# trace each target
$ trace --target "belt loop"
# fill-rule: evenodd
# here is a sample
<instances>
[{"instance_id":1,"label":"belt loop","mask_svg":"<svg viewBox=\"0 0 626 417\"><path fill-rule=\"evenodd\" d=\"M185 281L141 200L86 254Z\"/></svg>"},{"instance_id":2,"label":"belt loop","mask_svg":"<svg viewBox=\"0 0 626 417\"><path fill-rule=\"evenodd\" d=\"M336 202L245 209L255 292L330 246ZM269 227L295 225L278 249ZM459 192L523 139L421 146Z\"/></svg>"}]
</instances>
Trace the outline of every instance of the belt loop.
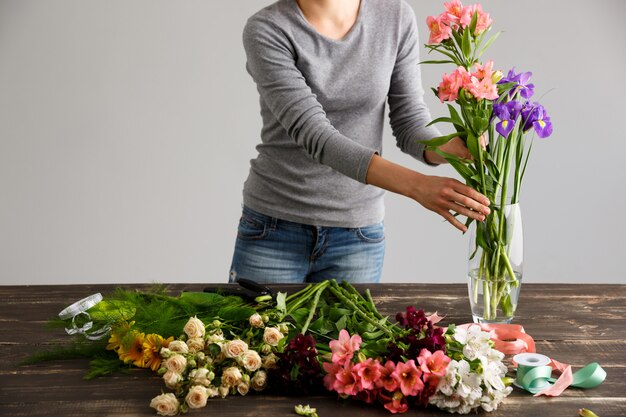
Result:
<instances>
[{"instance_id":1,"label":"belt loop","mask_svg":"<svg viewBox=\"0 0 626 417\"><path fill-rule=\"evenodd\" d=\"M278 219L275 217L271 217L270 224L270 228L271 230L275 230L277 225Z\"/></svg>"}]
</instances>

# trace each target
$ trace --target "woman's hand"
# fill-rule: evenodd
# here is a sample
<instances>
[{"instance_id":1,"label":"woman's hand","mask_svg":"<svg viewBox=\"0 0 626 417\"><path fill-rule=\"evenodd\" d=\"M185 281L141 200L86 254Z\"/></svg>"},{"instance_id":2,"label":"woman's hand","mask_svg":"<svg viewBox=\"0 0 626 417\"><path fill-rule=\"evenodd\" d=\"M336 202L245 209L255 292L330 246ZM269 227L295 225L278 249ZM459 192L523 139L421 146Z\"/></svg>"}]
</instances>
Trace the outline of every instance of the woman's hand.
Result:
<instances>
[{"instance_id":1,"label":"woman's hand","mask_svg":"<svg viewBox=\"0 0 626 417\"><path fill-rule=\"evenodd\" d=\"M455 137L445 144L439 147L440 150L464 159L473 160L473 158L462 139L458 137ZM432 164L438 164L447 163L447 161L441 156L435 152L427 149L424 153L424 158L427 163ZM486 135L483 133L479 138L481 146L485 149L486 147Z\"/></svg>"},{"instance_id":2,"label":"woman's hand","mask_svg":"<svg viewBox=\"0 0 626 417\"><path fill-rule=\"evenodd\" d=\"M366 179L367 183L411 198L426 208L440 215L451 223L455 227L463 232L467 232L467 227L453 216L454 212L478 221L483 221L485 217L490 211L488 207L490 203L488 198L461 182L451 178L424 175L384 159L375 154L371 159Z\"/></svg>"}]
</instances>

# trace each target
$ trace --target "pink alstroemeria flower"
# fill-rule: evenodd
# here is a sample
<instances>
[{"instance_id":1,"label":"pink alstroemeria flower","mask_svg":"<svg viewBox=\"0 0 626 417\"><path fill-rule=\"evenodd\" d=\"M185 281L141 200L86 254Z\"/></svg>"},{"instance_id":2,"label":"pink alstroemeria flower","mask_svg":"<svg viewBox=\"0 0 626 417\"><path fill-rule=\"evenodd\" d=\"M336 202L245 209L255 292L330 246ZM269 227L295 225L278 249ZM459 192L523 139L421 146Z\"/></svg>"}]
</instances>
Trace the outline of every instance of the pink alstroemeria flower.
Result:
<instances>
[{"instance_id":1,"label":"pink alstroemeria flower","mask_svg":"<svg viewBox=\"0 0 626 417\"><path fill-rule=\"evenodd\" d=\"M371 358L369 358L364 361L354 365L353 370L358 375L360 379L360 383L363 389L369 390L374 388L376 383L381 377L381 369L382 367L378 361Z\"/></svg>"},{"instance_id":2,"label":"pink alstroemeria flower","mask_svg":"<svg viewBox=\"0 0 626 417\"><path fill-rule=\"evenodd\" d=\"M438 87L438 96L441 102L448 101L455 101L458 97L459 90L467 84L471 82L471 74L463 67L457 67L450 75L444 74L442 78L442 81Z\"/></svg>"},{"instance_id":3,"label":"pink alstroemeria flower","mask_svg":"<svg viewBox=\"0 0 626 417\"><path fill-rule=\"evenodd\" d=\"M332 353L332 362L336 364L342 365L351 360L354 355L354 352L358 350L362 341L361 337L355 334L351 337L345 329L342 329L339 333L339 340L333 340L329 343Z\"/></svg>"},{"instance_id":4,"label":"pink alstroemeria flower","mask_svg":"<svg viewBox=\"0 0 626 417\"><path fill-rule=\"evenodd\" d=\"M398 387L398 383L394 377L393 374L395 370L396 366L394 362L389 359L380 369L381 374L379 379L375 382L378 388L383 388L388 391L391 392L395 391Z\"/></svg>"},{"instance_id":5,"label":"pink alstroemeria flower","mask_svg":"<svg viewBox=\"0 0 626 417\"><path fill-rule=\"evenodd\" d=\"M418 358L417 358L420 365L421 370L427 375L431 374L436 376L441 377L445 376L447 367L451 360L442 350L437 350L434 354L426 349L422 349Z\"/></svg>"},{"instance_id":6,"label":"pink alstroemeria flower","mask_svg":"<svg viewBox=\"0 0 626 417\"><path fill-rule=\"evenodd\" d=\"M398 383L402 392L406 396L414 396L423 390L424 386L423 382L420 378L422 374L422 371L416 367L414 360L410 360L405 363L400 362L396 364L396 368L392 375Z\"/></svg>"},{"instance_id":7,"label":"pink alstroemeria flower","mask_svg":"<svg viewBox=\"0 0 626 417\"><path fill-rule=\"evenodd\" d=\"M327 374L323 378L324 385L328 391L335 391L335 386L337 379L337 375L343 368L343 366L334 363L324 362L322 366L324 370Z\"/></svg>"},{"instance_id":8,"label":"pink alstroemeria flower","mask_svg":"<svg viewBox=\"0 0 626 417\"><path fill-rule=\"evenodd\" d=\"M472 95L478 99L485 99L494 100L499 97L497 89L497 85L493 82L491 78L486 78L482 80L478 80L478 78L474 76L471 77L471 82L467 85L465 87Z\"/></svg>"},{"instance_id":9,"label":"pink alstroemeria flower","mask_svg":"<svg viewBox=\"0 0 626 417\"><path fill-rule=\"evenodd\" d=\"M406 399L401 392L397 391L393 394L392 399L384 404L384 407L392 413L394 414L399 413L405 413L408 409L408 405Z\"/></svg>"},{"instance_id":10,"label":"pink alstroemeria flower","mask_svg":"<svg viewBox=\"0 0 626 417\"><path fill-rule=\"evenodd\" d=\"M494 73L493 68L494 62L491 60L482 65L479 63L475 63L475 72L471 73L471 75L477 77L480 81L488 77L493 83L493 75Z\"/></svg>"},{"instance_id":11,"label":"pink alstroemeria flower","mask_svg":"<svg viewBox=\"0 0 626 417\"><path fill-rule=\"evenodd\" d=\"M470 10L470 16L472 16L476 13L478 14L476 27L475 31L473 35L478 36L490 27L493 22L489 14L484 12L482 8L482 5L477 3L471 6L469 6Z\"/></svg>"},{"instance_id":12,"label":"pink alstroemeria flower","mask_svg":"<svg viewBox=\"0 0 626 417\"><path fill-rule=\"evenodd\" d=\"M445 20L443 20L441 15L436 17L434 16L428 16L426 20L427 25L430 31L429 44L436 44L440 43L445 40L450 38L452 34L452 29L446 24Z\"/></svg>"},{"instance_id":13,"label":"pink alstroemeria flower","mask_svg":"<svg viewBox=\"0 0 626 417\"><path fill-rule=\"evenodd\" d=\"M460 0L454 0L451 2L445 2L444 6L446 10L447 18L452 24L460 25L463 29L471 23L472 15L472 10L471 6L465 7L461 4Z\"/></svg>"},{"instance_id":14,"label":"pink alstroemeria flower","mask_svg":"<svg viewBox=\"0 0 626 417\"><path fill-rule=\"evenodd\" d=\"M354 372L352 364L348 362L336 375L335 387L335 391L340 394L355 395L362 390L358 374Z\"/></svg>"}]
</instances>

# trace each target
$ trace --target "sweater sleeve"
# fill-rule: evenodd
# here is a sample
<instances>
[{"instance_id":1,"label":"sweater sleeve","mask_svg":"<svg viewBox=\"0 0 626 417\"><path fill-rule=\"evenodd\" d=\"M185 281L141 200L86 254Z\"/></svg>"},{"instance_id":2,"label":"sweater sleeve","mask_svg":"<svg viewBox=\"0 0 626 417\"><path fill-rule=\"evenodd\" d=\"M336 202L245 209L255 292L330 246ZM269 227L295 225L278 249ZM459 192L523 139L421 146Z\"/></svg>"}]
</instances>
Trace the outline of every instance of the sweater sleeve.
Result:
<instances>
[{"instance_id":1,"label":"sweater sleeve","mask_svg":"<svg viewBox=\"0 0 626 417\"><path fill-rule=\"evenodd\" d=\"M368 166L375 150L366 147L343 135L332 126L316 96L307 84L303 75L297 67L295 52L287 36L269 20L254 16L246 24L243 34L243 42L247 60L246 67L256 84L261 98L292 139L305 150L307 154L319 162L330 167L355 180L365 183Z\"/></svg>"},{"instance_id":2,"label":"sweater sleeve","mask_svg":"<svg viewBox=\"0 0 626 417\"><path fill-rule=\"evenodd\" d=\"M399 28L399 37L397 57L392 75L388 97L390 113L389 114L392 131L396 139L397 146L404 152L423 162L424 162L424 145L418 143L418 140L427 140L441 135L437 129L431 126L426 126L432 119L423 98L424 92L422 85L419 61L419 45L417 24L413 10L405 1L401 1L401 12Z\"/></svg>"}]
</instances>

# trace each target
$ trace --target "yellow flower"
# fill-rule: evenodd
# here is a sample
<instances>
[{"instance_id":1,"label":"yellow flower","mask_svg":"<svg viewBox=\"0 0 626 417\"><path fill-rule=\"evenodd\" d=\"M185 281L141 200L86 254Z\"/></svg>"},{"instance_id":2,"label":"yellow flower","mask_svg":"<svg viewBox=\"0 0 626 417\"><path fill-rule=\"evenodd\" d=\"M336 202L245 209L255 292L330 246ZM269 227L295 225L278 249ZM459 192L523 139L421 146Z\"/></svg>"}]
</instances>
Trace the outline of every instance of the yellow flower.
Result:
<instances>
[{"instance_id":1,"label":"yellow flower","mask_svg":"<svg viewBox=\"0 0 626 417\"><path fill-rule=\"evenodd\" d=\"M161 336L157 334L148 334L145 338L143 343L143 347L145 367L152 369L153 371L157 371L161 364L161 359L160 352L162 347L168 347L170 342L171 342L175 339L172 337L165 339Z\"/></svg>"},{"instance_id":2,"label":"yellow flower","mask_svg":"<svg viewBox=\"0 0 626 417\"><path fill-rule=\"evenodd\" d=\"M109 342L105 349L117 351L121 346L123 340L131 329L135 322L133 321L129 323L125 321L120 324L112 329L110 337L108 341Z\"/></svg>"},{"instance_id":3,"label":"yellow flower","mask_svg":"<svg viewBox=\"0 0 626 417\"><path fill-rule=\"evenodd\" d=\"M118 352L119 358L126 363L132 362L132 364L138 367L142 368L146 367L145 363L144 346L143 346L145 337L144 333L135 332L131 335L133 336L132 343L128 347L128 349L124 348L124 344L120 345Z\"/></svg>"}]
</instances>

